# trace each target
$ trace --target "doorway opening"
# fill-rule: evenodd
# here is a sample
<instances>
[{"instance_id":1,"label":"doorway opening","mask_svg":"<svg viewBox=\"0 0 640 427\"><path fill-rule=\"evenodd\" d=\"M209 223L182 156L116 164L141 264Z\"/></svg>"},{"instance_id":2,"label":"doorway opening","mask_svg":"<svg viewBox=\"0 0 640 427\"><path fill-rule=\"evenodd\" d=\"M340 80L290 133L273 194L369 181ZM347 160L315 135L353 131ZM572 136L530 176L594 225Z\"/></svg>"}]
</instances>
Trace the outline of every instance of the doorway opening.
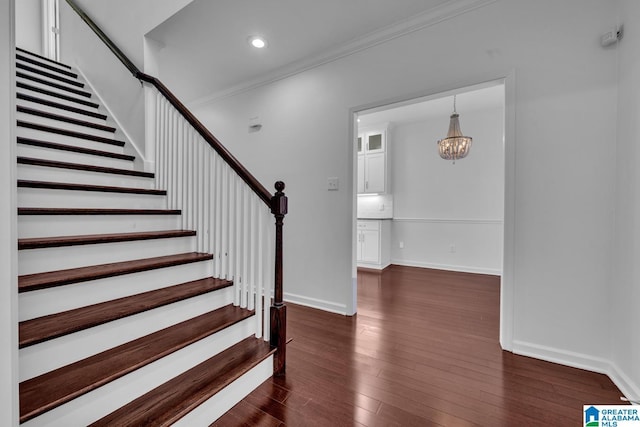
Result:
<instances>
[{"instance_id":1,"label":"doorway opening","mask_svg":"<svg viewBox=\"0 0 640 427\"><path fill-rule=\"evenodd\" d=\"M43 0L43 32L43 55L48 58L56 61L60 61L59 54L59 7L58 0Z\"/></svg>"},{"instance_id":2,"label":"doorway opening","mask_svg":"<svg viewBox=\"0 0 640 427\"><path fill-rule=\"evenodd\" d=\"M355 167L355 251L354 269L381 271L391 265L493 275L504 281L506 189L507 162L505 152L505 139L507 124L506 79L500 79L425 96L412 98L354 111ZM437 141L446 136L455 96L462 132L474 139L468 157L453 162L442 159L438 153ZM501 342L505 336L502 329L502 318L506 311L501 307ZM354 280L354 297L357 293L357 280Z\"/></svg>"}]
</instances>

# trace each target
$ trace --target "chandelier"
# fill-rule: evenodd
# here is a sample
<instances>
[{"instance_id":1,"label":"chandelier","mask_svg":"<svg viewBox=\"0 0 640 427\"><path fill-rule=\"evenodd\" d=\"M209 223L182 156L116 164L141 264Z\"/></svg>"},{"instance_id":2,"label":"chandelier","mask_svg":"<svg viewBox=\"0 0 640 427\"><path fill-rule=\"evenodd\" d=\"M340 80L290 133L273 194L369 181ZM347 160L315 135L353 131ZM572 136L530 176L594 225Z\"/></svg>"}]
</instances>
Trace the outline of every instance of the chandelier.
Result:
<instances>
[{"instance_id":1,"label":"chandelier","mask_svg":"<svg viewBox=\"0 0 640 427\"><path fill-rule=\"evenodd\" d=\"M454 94L454 107L453 112L450 117L450 123L447 137L437 141L439 154L443 159L452 160L454 164L457 159L461 159L467 156L470 150L472 143L472 137L463 136L460 128L459 119L459 115L456 111L456 97Z\"/></svg>"}]
</instances>

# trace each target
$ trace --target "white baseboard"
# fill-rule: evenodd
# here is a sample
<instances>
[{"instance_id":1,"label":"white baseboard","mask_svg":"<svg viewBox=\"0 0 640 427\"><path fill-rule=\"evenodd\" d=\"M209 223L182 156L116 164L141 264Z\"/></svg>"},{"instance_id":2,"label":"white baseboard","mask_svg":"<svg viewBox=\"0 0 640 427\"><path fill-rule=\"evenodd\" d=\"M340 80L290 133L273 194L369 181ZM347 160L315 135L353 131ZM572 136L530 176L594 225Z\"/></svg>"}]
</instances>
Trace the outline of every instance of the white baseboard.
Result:
<instances>
[{"instance_id":1,"label":"white baseboard","mask_svg":"<svg viewBox=\"0 0 640 427\"><path fill-rule=\"evenodd\" d=\"M407 260L393 259L390 264L413 267L417 267L451 271L472 273L481 274L502 276L502 271L498 269L494 269L471 266L453 265L430 263L418 261Z\"/></svg>"},{"instance_id":2,"label":"white baseboard","mask_svg":"<svg viewBox=\"0 0 640 427\"><path fill-rule=\"evenodd\" d=\"M289 302L322 310L343 315L347 315L347 309L346 305L329 301L323 300L285 292L284 295L284 301Z\"/></svg>"},{"instance_id":3,"label":"white baseboard","mask_svg":"<svg viewBox=\"0 0 640 427\"><path fill-rule=\"evenodd\" d=\"M364 268L374 270L379 270L381 271L391 266L391 263L387 263L383 265L379 264L369 264L361 262L356 264L358 268Z\"/></svg>"},{"instance_id":4,"label":"white baseboard","mask_svg":"<svg viewBox=\"0 0 640 427\"><path fill-rule=\"evenodd\" d=\"M513 353L559 364L595 372L603 374L608 376L626 398L633 400L637 400L640 396L640 387L636 384L613 363L609 360L588 355L515 340L513 342ZM585 402L585 404L597 403L599 402Z\"/></svg>"},{"instance_id":5,"label":"white baseboard","mask_svg":"<svg viewBox=\"0 0 640 427\"><path fill-rule=\"evenodd\" d=\"M636 402L640 401L640 384L636 384L622 371L619 368L615 363L610 363L609 369L608 376L621 391L625 397L631 400Z\"/></svg>"}]
</instances>

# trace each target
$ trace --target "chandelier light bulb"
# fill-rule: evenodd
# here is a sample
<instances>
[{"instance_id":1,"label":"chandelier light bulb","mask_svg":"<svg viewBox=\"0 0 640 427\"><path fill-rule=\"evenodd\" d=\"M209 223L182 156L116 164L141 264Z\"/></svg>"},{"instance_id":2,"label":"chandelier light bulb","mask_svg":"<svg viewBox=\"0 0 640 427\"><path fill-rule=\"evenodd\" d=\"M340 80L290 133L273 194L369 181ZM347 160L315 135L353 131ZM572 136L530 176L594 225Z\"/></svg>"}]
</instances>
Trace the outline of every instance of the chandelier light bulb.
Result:
<instances>
[{"instance_id":1,"label":"chandelier light bulb","mask_svg":"<svg viewBox=\"0 0 640 427\"><path fill-rule=\"evenodd\" d=\"M456 111L456 97L454 94L454 110L450 117L450 123L448 132L446 137L437 141L439 154L441 158L448 160L452 160L454 164L457 159L461 159L467 156L470 150L472 143L472 138L462 134L459 121L459 115Z\"/></svg>"}]
</instances>

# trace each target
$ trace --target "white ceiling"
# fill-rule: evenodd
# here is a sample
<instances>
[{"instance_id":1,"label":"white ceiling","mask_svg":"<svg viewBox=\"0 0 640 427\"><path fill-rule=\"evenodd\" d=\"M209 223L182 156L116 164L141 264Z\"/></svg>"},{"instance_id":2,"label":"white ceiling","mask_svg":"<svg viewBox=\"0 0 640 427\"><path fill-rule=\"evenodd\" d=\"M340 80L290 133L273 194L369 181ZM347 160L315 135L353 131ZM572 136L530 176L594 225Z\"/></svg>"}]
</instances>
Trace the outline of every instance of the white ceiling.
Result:
<instances>
[{"instance_id":1,"label":"white ceiling","mask_svg":"<svg viewBox=\"0 0 640 427\"><path fill-rule=\"evenodd\" d=\"M269 76L288 73L338 56L344 46L353 45L403 24L414 22L417 18L466 2L461 0L210 0L195 0L183 9L146 35L157 42L160 77L178 96L188 102L212 96ZM258 50L249 46L247 37L254 34L263 35L269 42L267 49Z\"/></svg>"},{"instance_id":2,"label":"white ceiling","mask_svg":"<svg viewBox=\"0 0 640 427\"><path fill-rule=\"evenodd\" d=\"M400 124L427 120L435 118L449 117L453 110L453 95L456 95L457 112L463 117L466 112L487 109L498 108L504 105L505 99L504 85L500 82L489 82L489 83L467 88L461 88L454 91L409 100L379 107L358 113L359 126L363 127L385 123Z\"/></svg>"}]
</instances>

